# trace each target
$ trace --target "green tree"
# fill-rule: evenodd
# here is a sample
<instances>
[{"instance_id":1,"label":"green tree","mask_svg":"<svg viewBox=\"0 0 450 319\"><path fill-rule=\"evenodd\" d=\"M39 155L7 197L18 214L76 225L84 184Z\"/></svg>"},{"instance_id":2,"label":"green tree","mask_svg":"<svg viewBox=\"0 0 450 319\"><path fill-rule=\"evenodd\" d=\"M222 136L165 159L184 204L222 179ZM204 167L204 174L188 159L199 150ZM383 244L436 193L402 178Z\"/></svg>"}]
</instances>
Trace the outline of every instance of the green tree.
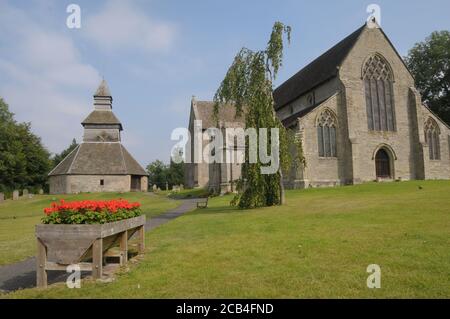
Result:
<instances>
[{"instance_id":1,"label":"green tree","mask_svg":"<svg viewBox=\"0 0 450 319\"><path fill-rule=\"evenodd\" d=\"M409 51L408 55L405 59L408 66L415 79L417 87L421 93L423 101L442 119L448 124L450 124L450 31L435 31L425 41L418 43Z\"/></svg>"},{"instance_id":2,"label":"green tree","mask_svg":"<svg viewBox=\"0 0 450 319\"><path fill-rule=\"evenodd\" d=\"M184 169L183 152L182 148L178 148L173 151L170 162L167 172L167 177L169 185L170 189L171 188L175 185L179 185L184 183Z\"/></svg>"},{"instance_id":3,"label":"green tree","mask_svg":"<svg viewBox=\"0 0 450 319\"><path fill-rule=\"evenodd\" d=\"M147 167L147 171L149 175L149 184L151 185L155 185L161 189L165 189L168 175L168 169L166 165L161 161L160 160L156 160L148 165Z\"/></svg>"},{"instance_id":4,"label":"green tree","mask_svg":"<svg viewBox=\"0 0 450 319\"><path fill-rule=\"evenodd\" d=\"M173 161L171 161L168 168L167 173L167 178L169 185L170 189L171 188L175 185L179 185L184 183L184 162L176 163Z\"/></svg>"},{"instance_id":5,"label":"green tree","mask_svg":"<svg viewBox=\"0 0 450 319\"><path fill-rule=\"evenodd\" d=\"M53 167L55 167L68 155L79 145L74 137L71 143L68 148L64 150L60 153L59 154L55 154L52 160L53 162Z\"/></svg>"},{"instance_id":6,"label":"green tree","mask_svg":"<svg viewBox=\"0 0 450 319\"><path fill-rule=\"evenodd\" d=\"M5 192L23 188L44 187L47 180L47 175L51 166L49 153L42 144L41 139L31 132L31 123L17 123L14 119L14 114L10 112L7 104L0 97L0 190Z\"/></svg>"},{"instance_id":7,"label":"green tree","mask_svg":"<svg viewBox=\"0 0 450 319\"><path fill-rule=\"evenodd\" d=\"M237 187L238 193L231 203L243 208L250 208L266 206L281 205L284 201L284 195L282 171L287 171L292 161L292 156L289 150L289 135L275 114L273 94L273 83L282 64L284 41L283 36L286 35L289 43L291 28L277 21L273 27L269 41L265 50L255 51L246 48L242 48L235 58L225 77L215 95L215 110L216 118L221 105L230 103L235 106L237 117L245 111L245 128L255 128L259 134L259 128L267 128L269 134L271 128L279 128L280 168L276 174L266 175L261 173L262 164L259 155L256 163L249 163L249 142L246 143L245 162L242 167L242 175ZM270 139L267 148L271 150Z\"/></svg>"}]
</instances>

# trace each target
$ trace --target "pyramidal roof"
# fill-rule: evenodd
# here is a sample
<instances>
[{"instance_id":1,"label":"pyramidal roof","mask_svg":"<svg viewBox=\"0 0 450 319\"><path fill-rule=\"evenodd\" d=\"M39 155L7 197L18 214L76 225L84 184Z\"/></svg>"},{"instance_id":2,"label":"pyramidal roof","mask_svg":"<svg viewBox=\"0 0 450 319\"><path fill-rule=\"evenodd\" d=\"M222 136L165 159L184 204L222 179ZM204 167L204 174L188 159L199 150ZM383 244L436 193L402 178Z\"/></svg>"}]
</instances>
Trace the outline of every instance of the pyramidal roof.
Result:
<instances>
[{"instance_id":1,"label":"pyramidal roof","mask_svg":"<svg viewBox=\"0 0 450 319\"><path fill-rule=\"evenodd\" d=\"M100 84L95 93L94 92L94 96L109 97L113 96L111 95L109 87L105 79L103 79Z\"/></svg>"},{"instance_id":2,"label":"pyramidal roof","mask_svg":"<svg viewBox=\"0 0 450 319\"><path fill-rule=\"evenodd\" d=\"M121 130L122 130L122 125L120 121L115 115L112 111L106 110L94 110L83 120L81 124L84 126L87 124L102 125L119 125Z\"/></svg>"},{"instance_id":3,"label":"pyramidal roof","mask_svg":"<svg viewBox=\"0 0 450 319\"><path fill-rule=\"evenodd\" d=\"M49 173L49 176L66 175L133 175L146 176L148 174L126 149L121 143L82 143L76 148L58 165Z\"/></svg>"}]
</instances>

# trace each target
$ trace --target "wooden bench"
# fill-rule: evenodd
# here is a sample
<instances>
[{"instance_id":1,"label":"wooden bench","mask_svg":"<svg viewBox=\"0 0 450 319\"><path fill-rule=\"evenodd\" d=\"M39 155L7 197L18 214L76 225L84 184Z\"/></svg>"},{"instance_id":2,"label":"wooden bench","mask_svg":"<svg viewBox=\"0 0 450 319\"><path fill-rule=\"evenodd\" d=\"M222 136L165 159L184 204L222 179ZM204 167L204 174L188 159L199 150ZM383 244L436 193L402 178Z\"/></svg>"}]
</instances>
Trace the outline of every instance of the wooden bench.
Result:
<instances>
[{"instance_id":1,"label":"wooden bench","mask_svg":"<svg viewBox=\"0 0 450 319\"><path fill-rule=\"evenodd\" d=\"M200 198L197 202L197 208L207 208L208 204L208 197L204 198Z\"/></svg>"}]
</instances>

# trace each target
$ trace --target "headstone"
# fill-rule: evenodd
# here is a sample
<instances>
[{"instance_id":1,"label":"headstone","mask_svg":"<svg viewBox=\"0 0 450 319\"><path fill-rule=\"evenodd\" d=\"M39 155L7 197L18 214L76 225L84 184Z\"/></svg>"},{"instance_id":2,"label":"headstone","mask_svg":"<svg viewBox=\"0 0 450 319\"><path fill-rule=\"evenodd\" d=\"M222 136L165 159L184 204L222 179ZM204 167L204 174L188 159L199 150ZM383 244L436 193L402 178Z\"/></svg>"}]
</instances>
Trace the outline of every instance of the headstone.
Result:
<instances>
[{"instance_id":1,"label":"headstone","mask_svg":"<svg viewBox=\"0 0 450 319\"><path fill-rule=\"evenodd\" d=\"M180 190L184 190L184 185L182 184L180 184Z\"/></svg>"},{"instance_id":2,"label":"headstone","mask_svg":"<svg viewBox=\"0 0 450 319\"><path fill-rule=\"evenodd\" d=\"M30 199L31 199L35 196L33 194L29 194L28 197Z\"/></svg>"},{"instance_id":3,"label":"headstone","mask_svg":"<svg viewBox=\"0 0 450 319\"><path fill-rule=\"evenodd\" d=\"M155 193L158 189L156 184L154 184L152 188Z\"/></svg>"},{"instance_id":4,"label":"headstone","mask_svg":"<svg viewBox=\"0 0 450 319\"><path fill-rule=\"evenodd\" d=\"M39 195L43 195L44 194L44 190L42 189L39 190Z\"/></svg>"},{"instance_id":5,"label":"headstone","mask_svg":"<svg viewBox=\"0 0 450 319\"><path fill-rule=\"evenodd\" d=\"M0 202L4 201L4 193L0 193Z\"/></svg>"},{"instance_id":6,"label":"headstone","mask_svg":"<svg viewBox=\"0 0 450 319\"><path fill-rule=\"evenodd\" d=\"M15 200L18 200L19 198L19 191L18 190L14 190L13 193L13 198L11 199Z\"/></svg>"},{"instance_id":7,"label":"headstone","mask_svg":"<svg viewBox=\"0 0 450 319\"><path fill-rule=\"evenodd\" d=\"M157 191L161 191L161 190L158 186Z\"/></svg>"},{"instance_id":8,"label":"headstone","mask_svg":"<svg viewBox=\"0 0 450 319\"><path fill-rule=\"evenodd\" d=\"M165 189L166 191L169 190L168 182L166 182L166 188Z\"/></svg>"},{"instance_id":9,"label":"headstone","mask_svg":"<svg viewBox=\"0 0 450 319\"><path fill-rule=\"evenodd\" d=\"M23 197L28 198L29 193L28 189L23 189Z\"/></svg>"}]
</instances>

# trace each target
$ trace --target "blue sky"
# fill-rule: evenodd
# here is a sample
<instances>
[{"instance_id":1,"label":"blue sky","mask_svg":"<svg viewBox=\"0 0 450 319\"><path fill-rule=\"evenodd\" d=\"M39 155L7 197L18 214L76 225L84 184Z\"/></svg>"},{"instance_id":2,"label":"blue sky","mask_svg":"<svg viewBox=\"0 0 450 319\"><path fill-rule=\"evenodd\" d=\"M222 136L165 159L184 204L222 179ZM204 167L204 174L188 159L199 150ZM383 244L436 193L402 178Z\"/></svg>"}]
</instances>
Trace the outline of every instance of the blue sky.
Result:
<instances>
[{"instance_id":1,"label":"blue sky","mask_svg":"<svg viewBox=\"0 0 450 319\"><path fill-rule=\"evenodd\" d=\"M144 166L156 159L168 161L171 147L176 143L170 140L170 134L174 128L187 126L191 96L195 95L200 100L208 100L212 98L234 56L242 46L260 50L265 46L274 21L279 20L292 27L292 44L286 48L284 64L276 84L280 84L316 57L362 25L367 18L366 7L373 2L381 6L382 26L402 56L406 54L412 46L436 30L450 29L450 2L446 0L406 1L361 1L357 0L327 1L236 1L232 0L150 1L137 0L85 1L38 0L16 1L0 0L0 94L7 102L19 121L32 122L33 128L51 152L59 152L67 146L73 137L81 140L82 130L80 123L92 109L92 96L102 76L108 81L114 100L113 109L124 125L123 143ZM67 29L66 24L66 8L71 2L81 6L81 29Z\"/></svg>"}]
</instances>

